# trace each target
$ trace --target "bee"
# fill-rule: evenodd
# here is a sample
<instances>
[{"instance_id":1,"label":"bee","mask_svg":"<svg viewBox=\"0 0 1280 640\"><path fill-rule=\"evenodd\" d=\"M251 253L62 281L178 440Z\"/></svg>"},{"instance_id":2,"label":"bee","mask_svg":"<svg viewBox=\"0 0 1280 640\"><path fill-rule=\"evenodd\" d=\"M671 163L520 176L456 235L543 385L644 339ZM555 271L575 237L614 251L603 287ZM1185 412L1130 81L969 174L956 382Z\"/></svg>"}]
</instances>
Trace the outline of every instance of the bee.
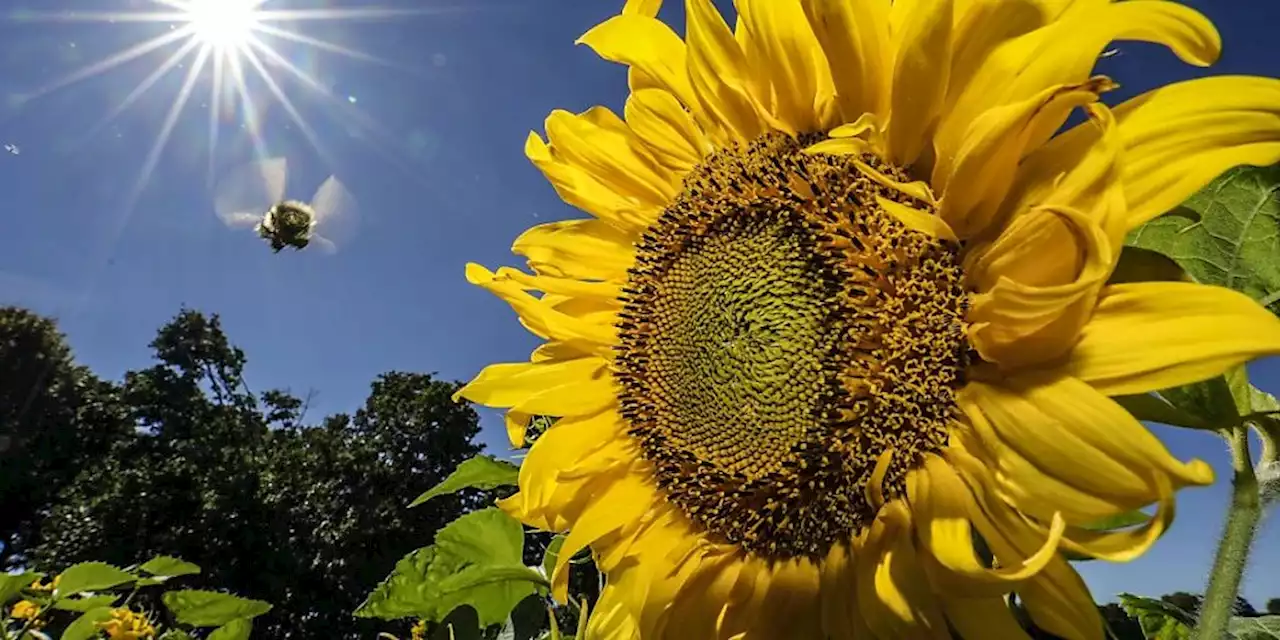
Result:
<instances>
[{"instance_id":1,"label":"bee","mask_svg":"<svg viewBox=\"0 0 1280 640\"><path fill-rule=\"evenodd\" d=\"M20 155L20 148L16 144L4 143L4 149L12 155Z\"/></svg>"},{"instance_id":2,"label":"bee","mask_svg":"<svg viewBox=\"0 0 1280 640\"><path fill-rule=\"evenodd\" d=\"M320 186L309 203L284 198L287 174L287 164L285 158L272 158L246 164L230 172L217 186L215 200L215 211L225 225L234 229L251 227L278 253L288 246L299 251L314 244L327 254L337 251L336 236L348 236L353 229L356 208L354 198L334 175L329 176Z\"/></svg>"}]
</instances>

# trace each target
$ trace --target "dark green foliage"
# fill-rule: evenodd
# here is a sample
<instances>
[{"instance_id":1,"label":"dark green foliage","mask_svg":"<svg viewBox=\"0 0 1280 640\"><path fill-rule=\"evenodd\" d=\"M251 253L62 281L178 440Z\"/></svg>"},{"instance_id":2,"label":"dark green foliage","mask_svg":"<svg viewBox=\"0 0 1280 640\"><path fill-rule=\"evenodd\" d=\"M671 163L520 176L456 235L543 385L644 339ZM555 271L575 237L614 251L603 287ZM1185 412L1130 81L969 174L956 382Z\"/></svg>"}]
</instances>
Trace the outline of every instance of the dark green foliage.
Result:
<instances>
[{"instance_id":1,"label":"dark green foliage","mask_svg":"<svg viewBox=\"0 0 1280 640\"><path fill-rule=\"evenodd\" d=\"M351 613L406 552L430 543L435 532L479 501L474 491L441 497L411 510L407 504L481 449L471 441L480 429L474 410L449 398L459 386L424 374L393 372L379 376L364 407L351 416L333 415L314 428L302 426L304 402L281 390L252 394L243 380L246 355L230 343L216 317L185 309L159 331L151 346L157 362L150 368L128 373L118 394L123 433L96 449L52 487L64 489L36 530L33 545L17 547L30 554L36 568L52 572L79 561L96 560L125 565L156 555L176 556L204 567L203 574L180 578L190 588L225 589L275 606L253 623L253 638L323 638L372 637L381 629L376 622L352 618ZM74 433L81 428L74 414L62 413L46 420ZM137 603L153 609L163 606L140 594Z\"/></svg>"},{"instance_id":2,"label":"dark green foliage","mask_svg":"<svg viewBox=\"0 0 1280 640\"><path fill-rule=\"evenodd\" d=\"M97 378L85 368L75 364L63 335L59 333L53 321L19 308L0 307L0 513L5 514L0 520L0 572L21 563L21 554L35 544L39 519L51 506L59 489L72 481L79 472L131 431L114 386Z\"/></svg>"},{"instance_id":3,"label":"dark green foliage","mask_svg":"<svg viewBox=\"0 0 1280 640\"><path fill-rule=\"evenodd\" d=\"M1268 614L1276 615L1280 615L1280 598L1271 598L1266 602L1265 609Z\"/></svg>"}]
</instances>

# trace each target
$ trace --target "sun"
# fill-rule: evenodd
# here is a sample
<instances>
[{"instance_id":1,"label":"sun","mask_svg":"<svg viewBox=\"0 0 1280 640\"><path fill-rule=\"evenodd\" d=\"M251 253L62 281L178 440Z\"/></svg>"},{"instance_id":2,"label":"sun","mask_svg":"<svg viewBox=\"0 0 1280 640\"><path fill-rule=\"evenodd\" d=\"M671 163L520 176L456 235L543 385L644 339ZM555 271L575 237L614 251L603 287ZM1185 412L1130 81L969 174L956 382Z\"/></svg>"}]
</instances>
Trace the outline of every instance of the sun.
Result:
<instances>
[{"instance_id":1,"label":"sun","mask_svg":"<svg viewBox=\"0 0 1280 640\"><path fill-rule=\"evenodd\" d=\"M196 39L217 51L236 51L246 46L261 23L261 12L258 7L262 4L262 0L191 0L184 5L185 18Z\"/></svg>"}]
</instances>

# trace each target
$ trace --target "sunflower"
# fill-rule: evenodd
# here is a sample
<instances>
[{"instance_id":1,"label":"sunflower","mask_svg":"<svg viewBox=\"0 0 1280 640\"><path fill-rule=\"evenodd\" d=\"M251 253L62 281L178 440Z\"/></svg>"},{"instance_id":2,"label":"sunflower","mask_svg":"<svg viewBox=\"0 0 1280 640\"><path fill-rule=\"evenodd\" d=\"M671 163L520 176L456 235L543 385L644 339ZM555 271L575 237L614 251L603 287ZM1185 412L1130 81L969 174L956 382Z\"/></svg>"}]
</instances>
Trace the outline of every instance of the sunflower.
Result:
<instances>
[{"instance_id":1,"label":"sunflower","mask_svg":"<svg viewBox=\"0 0 1280 640\"><path fill-rule=\"evenodd\" d=\"M519 492L500 506L532 527L569 532L551 583L558 599L566 598L567 559L588 546L607 578L587 638L1026 638L1007 606L1015 592L1038 627L1069 640L1104 637L1093 598L1062 552L1122 562L1142 554L1170 526L1177 489L1212 482L1212 469L1202 461L1181 462L1112 398L1192 383L1280 349L1280 321L1242 293L1188 282L1117 282L1125 233L1172 208L1228 167L1280 161L1280 81L1248 77L1208 78L1166 86L1109 109L1099 99L1117 84L1092 72L1095 61L1115 39L1162 43L1187 63L1206 67L1220 52L1220 37L1204 16L1170 1L1126 0L738 0L732 28L709 0L686 0L684 39L656 18L660 0L635 1L580 39L600 56L630 68L624 118L600 106L577 114L556 110L545 122L548 142L531 133L525 151L563 199L593 217L535 226L513 244L531 271L467 265L467 279L501 297L544 342L526 362L487 366L459 395L507 411L508 430L518 446L531 415L560 417L532 446L519 472ZM1113 532L1091 531L1091 522L1150 505L1157 507L1145 526ZM1087 118L1059 134L1073 111Z\"/></svg>"}]
</instances>

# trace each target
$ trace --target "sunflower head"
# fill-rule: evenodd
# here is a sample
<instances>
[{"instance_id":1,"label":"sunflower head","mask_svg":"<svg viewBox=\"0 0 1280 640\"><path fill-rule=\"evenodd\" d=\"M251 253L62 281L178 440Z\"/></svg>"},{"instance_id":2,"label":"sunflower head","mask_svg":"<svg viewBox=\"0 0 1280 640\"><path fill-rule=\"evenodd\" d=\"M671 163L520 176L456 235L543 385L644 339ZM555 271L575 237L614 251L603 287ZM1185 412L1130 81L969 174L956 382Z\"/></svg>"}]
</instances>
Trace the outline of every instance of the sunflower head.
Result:
<instances>
[{"instance_id":1,"label":"sunflower head","mask_svg":"<svg viewBox=\"0 0 1280 640\"><path fill-rule=\"evenodd\" d=\"M589 638L824 638L1024 637L1005 600L1015 592L1037 626L1063 638L1101 639L1103 627L1088 591L1060 551L1123 562L1143 553L1171 523L1175 490L1213 480L1207 464L1179 461L1111 398L1194 382L1280 348L1280 322L1242 295L1189 282L1110 284L1127 232L1173 206L1230 165L1280 161L1280 82L1249 78L1209 79L1166 88L1111 110L1099 101L1116 83L1092 72L1093 63L1112 40L1134 38L1166 44L1187 63L1209 64L1221 46L1213 26L1191 8L1155 1L739 0L733 28L708 0L686 0L684 39L656 18L659 0L631 0L622 12L580 38L603 58L628 65L631 90L623 118L603 108L550 114L544 138L531 133L525 151L563 199L592 216L533 227L514 243L531 272L468 265L467 278L509 302L526 328L547 341L525 362L488 366L458 395L507 410L508 429L519 446L531 416L557 416L521 464L520 492L500 505L531 526L568 533L551 584L558 599L567 597L567 559L589 545L608 581L586 633ZM1101 519L1153 504L1157 512L1141 528L1100 534L1087 528ZM1057 134L1073 111L1084 111L1089 121Z\"/></svg>"}]
</instances>

